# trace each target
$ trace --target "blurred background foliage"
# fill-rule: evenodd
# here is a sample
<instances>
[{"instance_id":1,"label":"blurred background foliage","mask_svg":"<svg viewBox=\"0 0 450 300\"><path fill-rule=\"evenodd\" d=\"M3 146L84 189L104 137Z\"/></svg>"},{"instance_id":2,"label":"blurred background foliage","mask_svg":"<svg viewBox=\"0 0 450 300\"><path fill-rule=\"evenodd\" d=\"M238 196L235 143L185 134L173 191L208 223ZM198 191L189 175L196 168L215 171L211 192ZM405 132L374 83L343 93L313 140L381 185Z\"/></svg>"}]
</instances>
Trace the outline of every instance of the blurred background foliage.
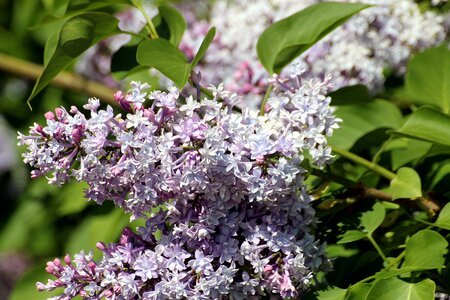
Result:
<instances>
[{"instance_id":1,"label":"blurred background foliage","mask_svg":"<svg viewBox=\"0 0 450 300\"><path fill-rule=\"evenodd\" d=\"M45 89L32 103L33 111L28 107L27 101L35 81L0 70L0 241L0 299L46 299L51 293L37 293L34 282L46 280L47 276L43 267L48 260L84 249L93 249L98 240L115 241L123 228L129 221L129 217L108 203L102 206L92 205L84 198L84 184L75 182L62 187L49 186L46 179L30 180L29 171L23 163L16 145L16 131L26 132L33 122L42 122L44 113L60 106L83 105L88 96L52 86ZM58 23L55 19L61 12L61 4L66 1L48 0L0 0L0 54L5 54L37 64L42 64L45 44L50 36L54 33ZM8 295L16 284L14 292Z\"/></svg>"}]
</instances>

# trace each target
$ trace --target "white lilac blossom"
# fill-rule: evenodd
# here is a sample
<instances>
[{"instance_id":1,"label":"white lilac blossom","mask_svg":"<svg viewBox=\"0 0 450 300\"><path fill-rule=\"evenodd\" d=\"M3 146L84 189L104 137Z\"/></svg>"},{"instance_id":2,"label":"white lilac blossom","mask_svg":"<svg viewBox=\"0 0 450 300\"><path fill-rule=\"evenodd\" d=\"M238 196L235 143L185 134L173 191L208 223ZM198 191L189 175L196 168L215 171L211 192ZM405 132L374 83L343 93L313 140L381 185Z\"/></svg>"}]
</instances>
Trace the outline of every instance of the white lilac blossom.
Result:
<instances>
[{"instance_id":1,"label":"white lilac blossom","mask_svg":"<svg viewBox=\"0 0 450 300\"><path fill-rule=\"evenodd\" d=\"M298 65L305 69L304 78L323 79L326 73L333 75L334 89L353 84L364 84L373 92L380 91L384 83L383 69L388 68L399 74L403 74L407 61L414 53L439 44L447 37L444 27L444 17L430 11L421 12L418 5L412 0L368 0L363 2L375 5L359 13L307 51L292 66L298 69ZM224 82L227 89L242 94L262 94L267 84L267 75L258 61L255 48L259 35L272 23L320 0L285 1L232 1L218 0L212 8L210 23L217 27L216 46L206 53L201 71L204 82ZM203 35L195 35L197 23L193 23L194 32L186 36L183 42L187 45L196 45ZM340 0L344 2L362 2L350 0Z\"/></svg>"},{"instance_id":2,"label":"white lilac blossom","mask_svg":"<svg viewBox=\"0 0 450 300\"><path fill-rule=\"evenodd\" d=\"M110 200L134 216L146 218L146 225L138 229L138 235L126 228L119 243L107 246L101 243L96 246L103 252L103 260L96 262L81 252L73 261L66 257L66 267L58 260L49 263L47 271L58 278L45 284L38 283L38 290L52 290L60 286L64 291L55 299L70 299L76 295L89 299L141 299L240 299L267 294L276 294L283 298L298 297L311 285L318 270L326 264L323 257L323 247L312 235L311 228L315 222L310 196L302 183L307 171L300 166L306 154L319 168L332 159L325 139L339 126L326 93L329 82L302 81L297 75L289 79L272 78L275 91L265 107L266 114L260 117L249 109L237 114L232 106L235 96L223 91L221 87L213 88L214 99L181 98L178 90L146 92L147 85L135 82L128 93L117 92L114 97L128 113L124 116L115 115L111 107L100 111L98 99L92 99L83 107L91 112L89 117L73 106L69 112L62 108L46 114L47 126L35 124L28 135L19 134L19 143L28 146L23 159L33 167L32 177L47 175L50 183L62 184L70 180L87 181L86 197L99 203Z\"/></svg>"}]
</instances>

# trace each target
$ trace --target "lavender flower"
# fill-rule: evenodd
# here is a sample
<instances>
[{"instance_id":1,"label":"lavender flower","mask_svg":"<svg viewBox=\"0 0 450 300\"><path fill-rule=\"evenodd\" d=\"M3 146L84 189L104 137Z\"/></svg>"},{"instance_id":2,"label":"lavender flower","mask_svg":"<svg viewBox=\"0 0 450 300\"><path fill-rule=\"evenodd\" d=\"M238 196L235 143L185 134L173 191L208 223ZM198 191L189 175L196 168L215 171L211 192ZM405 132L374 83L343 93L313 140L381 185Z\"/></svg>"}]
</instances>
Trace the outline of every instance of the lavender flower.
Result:
<instances>
[{"instance_id":1,"label":"lavender flower","mask_svg":"<svg viewBox=\"0 0 450 300\"><path fill-rule=\"evenodd\" d=\"M116 100L131 111L126 116L114 115L111 106L101 111L95 98L83 107L91 112L89 117L74 107L68 112L62 108L46 114L47 126L32 125L29 135L19 135L19 144L27 146L28 151L23 154L24 161L34 167L33 177L47 175L51 184L63 184L70 180L87 181L86 197L99 203L112 200L135 218L146 218L146 225L138 229L138 235L126 228L119 243L107 245L100 243L96 246L104 253L101 261L93 261L91 255L78 254L72 262L68 256L63 267L58 259L49 263L47 271L58 279L38 284L38 290L52 290L61 286L64 290L58 299L69 299L78 295L84 298L129 299L214 299L231 295L235 298L274 293L286 298L298 296L310 286L314 274L323 264L323 248L310 233L310 227L314 225L314 213L310 205L311 199L302 182L306 172L300 165L307 152L319 168L330 160L326 139L338 125L339 120L334 118L329 97L325 97L329 82L303 81L295 75L289 83L276 77L272 81L276 88L268 103L264 117L248 109L241 114L233 111L233 96L219 88L214 89L215 99L181 99L178 90L145 92L147 85L134 82L127 94L117 93ZM161 236L155 237L157 230Z\"/></svg>"},{"instance_id":2,"label":"lavender flower","mask_svg":"<svg viewBox=\"0 0 450 300\"><path fill-rule=\"evenodd\" d=\"M438 45L449 37L444 28L445 17L430 11L422 13L416 3L411 0L368 0L363 2L376 5L373 7L362 11L303 54L291 66L291 72L302 71L304 79L323 79L327 73L333 76L333 89L338 89L344 86L358 84L366 84L373 93L382 90L384 82L383 69L388 68L400 75L404 73L406 64L411 55L426 48ZM267 74L259 63L255 49L258 38L265 28L274 22L321 0L285 1L230 1L218 0L211 9L210 23L217 27L218 34L213 46L206 54L201 70L203 81L217 83L223 81L227 89L242 95L259 95L265 92L267 84ZM182 44L186 47L185 53L195 52L195 45L203 38L203 34L197 34L198 21L192 23L190 33L184 37ZM256 106L261 98L254 96L246 101ZM340 0L344 2L361 2L350 0ZM246 30L241 30L244 23ZM286 77L291 74L281 74Z\"/></svg>"}]
</instances>

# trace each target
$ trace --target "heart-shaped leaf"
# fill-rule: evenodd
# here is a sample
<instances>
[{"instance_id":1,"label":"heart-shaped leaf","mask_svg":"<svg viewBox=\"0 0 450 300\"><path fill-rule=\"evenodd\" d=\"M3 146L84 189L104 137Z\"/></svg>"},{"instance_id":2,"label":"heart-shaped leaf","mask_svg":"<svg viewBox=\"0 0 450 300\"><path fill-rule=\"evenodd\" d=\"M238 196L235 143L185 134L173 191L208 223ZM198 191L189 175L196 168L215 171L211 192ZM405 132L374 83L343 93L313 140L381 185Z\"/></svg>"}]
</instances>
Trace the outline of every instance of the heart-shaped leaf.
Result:
<instances>
[{"instance_id":1,"label":"heart-shaped leaf","mask_svg":"<svg viewBox=\"0 0 450 300\"><path fill-rule=\"evenodd\" d=\"M365 232L370 235L381 225L385 217L385 208L381 203L377 202L373 205L372 210L363 213L360 218L360 224L364 229Z\"/></svg>"},{"instance_id":2,"label":"heart-shaped leaf","mask_svg":"<svg viewBox=\"0 0 450 300\"><path fill-rule=\"evenodd\" d=\"M443 145L450 146L450 116L447 115L433 108L424 106L419 108L411 115L407 121L399 130L394 131L390 131L387 133L404 136L409 138L422 140Z\"/></svg>"},{"instance_id":3,"label":"heart-shaped leaf","mask_svg":"<svg viewBox=\"0 0 450 300\"><path fill-rule=\"evenodd\" d=\"M28 103L44 88L48 85L55 76L64 69L86 50L93 45L105 38L119 32L118 27L118 20L110 14L98 12L89 12L77 15L67 20L61 28L59 35L57 46L48 62L45 66L43 72L38 79L28 100ZM51 43L48 47L55 47Z\"/></svg>"},{"instance_id":4,"label":"heart-shaped leaf","mask_svg":"<svg viewBox=\"0 0 450 300\"><path fill-rule=\"evenodd\" d=\"M444 265L444 258L443 256L448 244L445 238L441 236L438 232L426 229L420 231L415 234L407 241L405 251L405 260L401 268L416 268L429 269L442 268Z\"/></svg>"},{"instance_id":5,"label":"heart-shaped leaf","mask_svg":"<svg viewBox=\"0 0 450 300\"><path fill-rule=\"evenodd\" d=\"M377 281L372 287L367 295L366 300L389 300L393 299L412 300L417 300L434 299L435 288L436 286L434 282L430 279L426 279L416 283L409 283L395 277L393 277L386 279Z\"/></svg>"},{"instance_id":6,"label":"heart-shaped leaf","mask_svg":"<svg viewBox=\"0 0 450 300\"><path fill-rule=\"evenodd\" d=\"M402 198L417 198L422 196L421 180L419 176L415 170L411 168L403 167L398 170L396 177L392 180L390 184L389 191L392 195L394 200Z\"/></svg>"},{"instance_id":7,"label":"heart-shaped leaf","mask_svg":"<svg viewBox=\"0 0 450 300\"><path fill-rule=\"evenodd\" d=\"M284 66L288 64L294 59L334 29L342 24L352 16L365 8L369 7L369 5L357 3L322 2L311 6L293 15L274 23L262 33L257 44L257 50L259 58L264 67L272 74L280 72Z\"/></svg>"},{"instance_id":8,"label":"heart-shaped leaf","mask_svg":"<svg viewBox=\"0 0 450 300\"><path fill-rule=\"evenodd\" d=\"M439 47L429 49L421 53L417 54L408 64L405 82L406 93L414 102L422 104L429 104L440 108L444 112L448 114L450 111L450 51L446 44Z\"/></svg>"},{"instance_id":9,"label":"heart-shaped leaf","mask_svg":"<svg viewBox=\"0 0 450 300\"><path fill-rule=\"evenodd\" d=\"M182 51L177 48L165 39L158 38L156 39L146 40L140 43L137 50L136 57L138 63L145 66L152 67L158 70L174 82L179 88L183 88L187 81L190 70L190 65L187 60Z\"/></svg>"}]
</instances>

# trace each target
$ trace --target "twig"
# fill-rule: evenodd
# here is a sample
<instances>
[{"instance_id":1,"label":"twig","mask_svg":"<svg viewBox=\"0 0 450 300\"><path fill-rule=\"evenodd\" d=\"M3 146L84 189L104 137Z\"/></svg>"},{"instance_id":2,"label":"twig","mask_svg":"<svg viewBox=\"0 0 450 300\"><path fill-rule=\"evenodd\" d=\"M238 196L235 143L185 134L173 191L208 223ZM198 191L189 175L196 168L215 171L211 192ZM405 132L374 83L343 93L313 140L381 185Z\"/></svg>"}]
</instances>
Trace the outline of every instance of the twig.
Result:
<instances>
[{"instance_id":1,"label":"twig","mask_svg":"<svg viewBox=\"0 0 450 300\"><path fill-rule=\"evenodd\" d=\"M88 80L79 75L64 71L58 74L52 81L51 84L69 90L86 94L93 97L96 97L111 104L117 105L113 98L115 90L95 81ZM0 70L28 79L37 80L42 73L44 68L41 65L29 62L6 54L0 53Z\"/></svg>"}]
</instances>

